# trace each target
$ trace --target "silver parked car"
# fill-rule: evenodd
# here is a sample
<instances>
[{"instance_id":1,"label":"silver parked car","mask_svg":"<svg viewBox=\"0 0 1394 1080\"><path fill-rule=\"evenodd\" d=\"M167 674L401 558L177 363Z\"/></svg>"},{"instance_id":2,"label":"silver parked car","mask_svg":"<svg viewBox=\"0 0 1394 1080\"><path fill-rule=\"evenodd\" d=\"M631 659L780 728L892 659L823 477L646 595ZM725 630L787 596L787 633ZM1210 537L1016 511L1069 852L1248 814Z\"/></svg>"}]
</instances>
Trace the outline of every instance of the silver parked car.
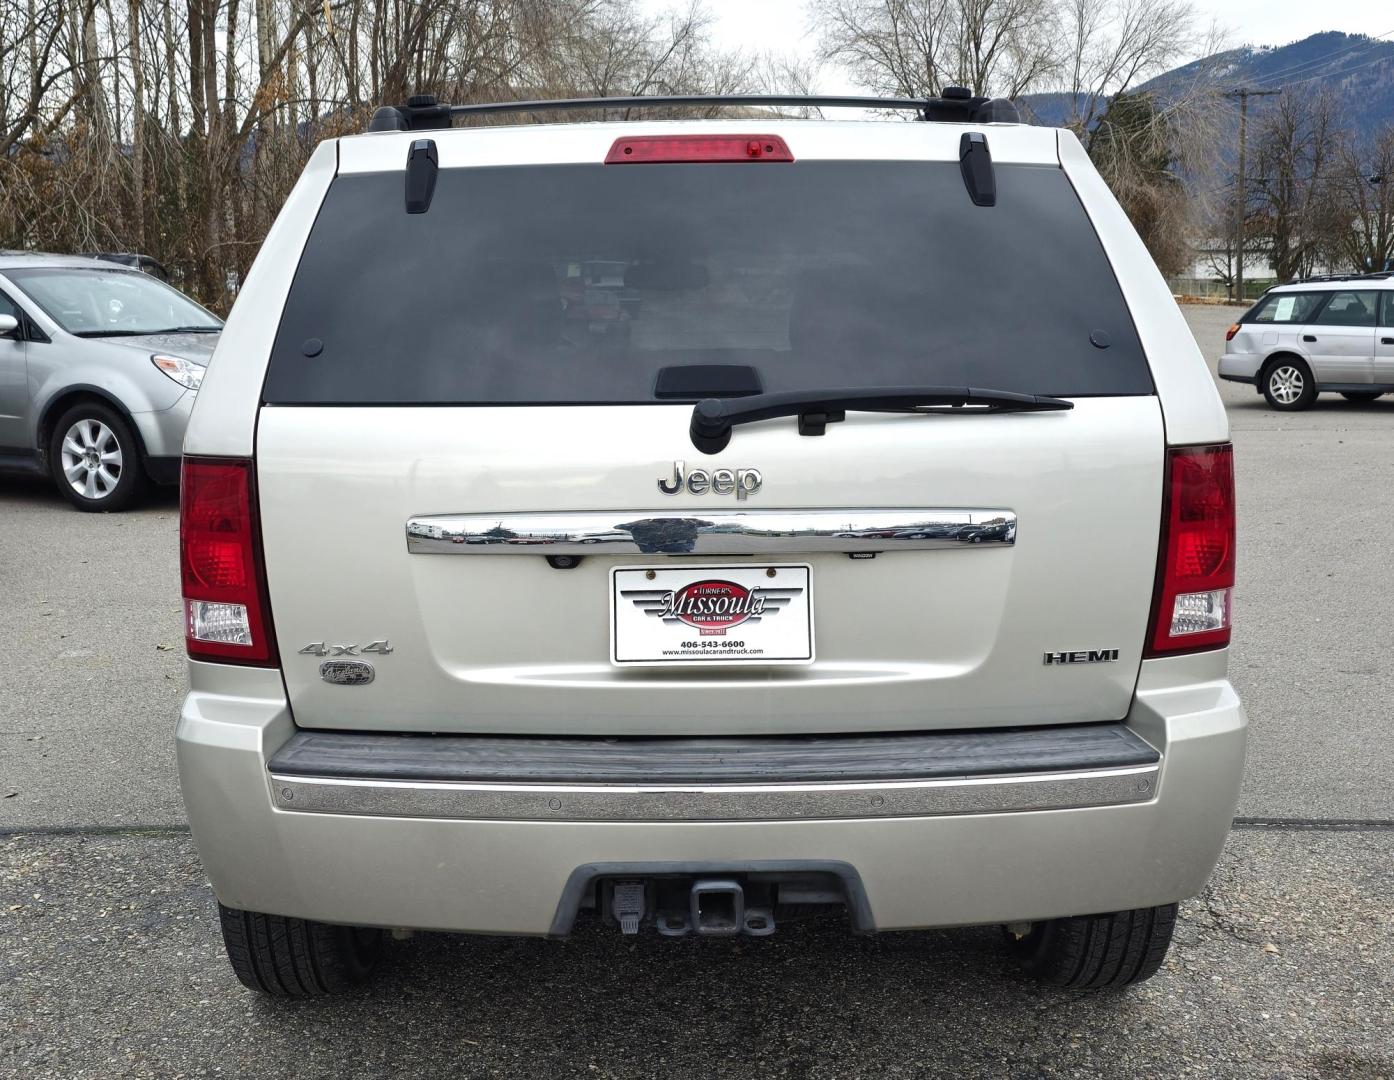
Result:
<instances>
[{"instance_id":1,"label":"silver parked car","mask_svg":"<svg viewBox=\"0 0 1394 1080\"><path fill-rule=\"evenodd\" d=\"M71 504L85 511L123 510L150 483L177 483L183 433L207 364L223 325L214 315L172 287L150 275L96 258L0 252L0 465L48 473Z\"/></svg>"},{"instance_id":2,"label":"silver parked car","mask_svg":"<svg viewBox=\"0 0 1394 1080\"><path fill-rule=\"evenodd\" d=\"M1226 350L1219 362L1218 374L1222 379L1254 385L1274 409L1289 411L1309 408L1320 392L1335 392L1352 401L1371 401L1394 390L1394 271L1367 275L1313 279L1279 286L1268 291L1228 332Z\"/></svg>"}]
</instances>

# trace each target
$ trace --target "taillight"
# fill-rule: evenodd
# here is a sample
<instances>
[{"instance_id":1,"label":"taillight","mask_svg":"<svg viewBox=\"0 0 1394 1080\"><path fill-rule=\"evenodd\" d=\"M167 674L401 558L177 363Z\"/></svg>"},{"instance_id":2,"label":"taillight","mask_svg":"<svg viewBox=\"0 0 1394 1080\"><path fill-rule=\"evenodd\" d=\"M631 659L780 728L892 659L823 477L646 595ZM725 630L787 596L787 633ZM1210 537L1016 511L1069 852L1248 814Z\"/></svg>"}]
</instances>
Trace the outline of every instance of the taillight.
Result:
<instances>
[{"instance_id":1,"label":"taillight","mask_svg":"<svg viewBox=\"0 0 1394 1080\"><path fill-rule=\"evenodd\" d=\"M272 667L278 661L267 600L251 461L244 459L185 458L182 464L180 506L180 545L187 652L191 659Z\"/></svg>"},{"instance_id":2,"label":"taillight","mask_svg":"<svg viewBox=\"0 0 1394 1080\"><path fill-rule=\"evenodd\" d=\"M1241 324L1231 324L1227 331L1225 339L1227 342L1231 341L1241 328Z\"/></svg>"},{"instance_id":3,"label":"taillight","mask_svg":"<svg viewBox=\"0 0 1394 1080\"><path fill-rule=\"evenodd\" d=\"M1230 639L1236 539L1232 446L1228 444L1170 449L1168 456L1160 556L1155 596L1150 656L1225 647Z\"/></svg>"},{"instance_id":4,"label":"taillight","mask_svg":"<svg viewBox=\"0 0 1394 1080\"><path fill-rule=\"evenodd\" d=\"M605 160L606 164L629 163L727 162L750 161L791 162L795 159L782 137L769 135L734 135L676 135L619 137L613 144Z\"/></svg>"}]
</instances>

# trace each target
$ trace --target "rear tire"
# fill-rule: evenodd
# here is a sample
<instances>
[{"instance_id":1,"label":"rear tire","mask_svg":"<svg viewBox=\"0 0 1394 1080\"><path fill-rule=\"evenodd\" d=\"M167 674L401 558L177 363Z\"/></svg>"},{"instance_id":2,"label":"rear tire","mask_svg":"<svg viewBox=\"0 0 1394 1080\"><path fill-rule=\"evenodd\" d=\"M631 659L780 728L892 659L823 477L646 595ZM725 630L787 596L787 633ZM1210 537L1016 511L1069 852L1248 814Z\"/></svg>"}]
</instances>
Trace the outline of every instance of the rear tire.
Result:
<instances>
[{"instance_id":1,"label":"rear tire","mask_svg":"<svg viewBox=\"0 0 1394 1080\"><path fill-rule=\"evenodd\" d=\"M1370 402L1375 400L1382 396L1382 392L1378 391L1346 391L1341 393L1341 396L1347 400L1353 402Z\"/></svg>"},{"instance_id":2,"label":"rear tire","mask_svg":"<svg viewBox=\"0 0 1394 1080\"><path fill-rule=\"evenodd\" d=\"M1261 380L1261 391L1271 408L1283 411L1296 411L1310 408L1317 396L1316 383L1307 364L1296 357L1284 356L1271 361L1265 368Z\"/></svg>"},{"instance_id":3,"label":"rear tire","mask_svg":"<svg viewBox=\"0 0 1394 1080\"><path fill-rule=\"evenodd\" d=\"M226 952L237 978L248 988L275 997L311 997L342 992L367 980L378 963L383 935L381 930L334 925L231 908L218 904Z\"/></svg>"},{"instance_id":4,"label":"rear tire","mask_svg":"<svg viewBox=\"0 0 1394 1080\"><path fill-rule=\"evenodd\" d=\"M1146 980L1158 970L1170 945L1178 909L1176 903L1157 907L1097 915L1069 917L1034 923L1026 937L1012 942L1012 948L1024 970L1050 985L1079 989L1115 989Z\"/></svg>"}]
</instances>

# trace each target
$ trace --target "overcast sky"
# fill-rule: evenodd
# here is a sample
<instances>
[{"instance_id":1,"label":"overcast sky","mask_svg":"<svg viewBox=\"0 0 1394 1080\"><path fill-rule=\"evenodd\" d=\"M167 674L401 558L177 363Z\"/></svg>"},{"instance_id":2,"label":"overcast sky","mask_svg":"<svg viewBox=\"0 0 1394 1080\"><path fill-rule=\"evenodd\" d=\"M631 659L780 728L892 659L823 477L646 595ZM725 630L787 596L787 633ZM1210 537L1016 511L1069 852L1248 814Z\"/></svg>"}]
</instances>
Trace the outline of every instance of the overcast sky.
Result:
<instances>
[{"instance_id":1,"label":"overcast sky","mask_svg":"<svg viewBox=\"0 0 1394 1080\"><path fill-rule=\"evenodd\" d=\"M1394 38L1394 5L1388 0L1341 0L1337 3L1315 3L1310 0L1194 0L1204 19L1215 18L1228 30L1232 44L1283 45L1322 31L1335 30ZM714 39L722 47L741 47L753 51L795 52L807 56L813 52L814 41L806 26L806 0L704 0L707 8L715 18ZM855 90L840 72L824 71L817 88L826 94ZM684 4L681 0L639 0L645 8L658 13Z\"/></svg>"}]
</instances>

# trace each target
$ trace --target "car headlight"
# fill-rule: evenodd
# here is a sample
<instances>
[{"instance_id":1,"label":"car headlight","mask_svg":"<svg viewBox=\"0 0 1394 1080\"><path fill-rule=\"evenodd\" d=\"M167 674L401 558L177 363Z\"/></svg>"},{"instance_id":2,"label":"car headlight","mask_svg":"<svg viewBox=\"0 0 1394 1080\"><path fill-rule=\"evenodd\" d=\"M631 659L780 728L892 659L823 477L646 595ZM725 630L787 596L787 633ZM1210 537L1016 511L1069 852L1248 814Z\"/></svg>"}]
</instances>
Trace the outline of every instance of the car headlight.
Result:
<instances>
[{"instance_id":1,"label":"car headlight","mask_svg":"<svg viewBox=\"0 0 1394 1080\"><path fill-rule=\"evenodd\" d=\"M202 366L180 357L154 353L151 357L152 363L167 376L187 389L197 391L199 388L206 369Z\"/></svg>"}]
</instances>

